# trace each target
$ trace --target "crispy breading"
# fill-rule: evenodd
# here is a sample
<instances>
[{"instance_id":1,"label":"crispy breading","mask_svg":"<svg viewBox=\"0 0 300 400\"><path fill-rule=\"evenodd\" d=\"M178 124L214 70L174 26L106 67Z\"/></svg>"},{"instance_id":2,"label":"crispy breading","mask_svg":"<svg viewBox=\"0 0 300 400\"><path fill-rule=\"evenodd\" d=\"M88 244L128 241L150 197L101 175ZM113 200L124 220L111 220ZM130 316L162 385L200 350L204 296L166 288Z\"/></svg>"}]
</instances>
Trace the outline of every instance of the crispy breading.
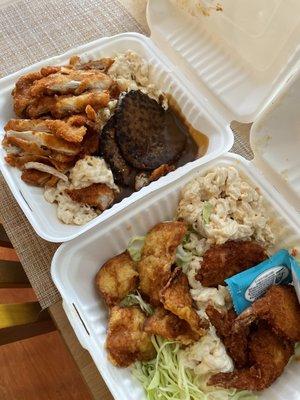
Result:
<instances>
[{"instance_id":1,"label":"crispy breading","mask_svg":"<svg viewBox=\"0 0 300 400\"><path fill-rule=\"evenodd\" d=\"M300 307L298 299L293 286L289 285L275 285L268 289L268 290L263 297L255 301L252 306L239 315L235 322L234 327L235 331L238 333L246 326L257 320L266 320L273 331L284 338L295 342L300 341Z\"/></svg>"},{"instance_id":2,"label":"crispy breading","mask_svg":"<svg viewBox=\"0 0 300 400\"><path fill-rule=\"evenodd\" d=\"M173 272L170 278L165 287L161 290L160 294L160 298L164 308L170 311L181 319L185 320L196 334L198 334L198 339L205 334L209 326L207 321L201 319L193 306L193 301L191 295L187 276L183 273L181 268L176 268Z\"/></svg>"},{"instance_id":3,"label":"crispy breading","mask_svg":"<svg viewBox=\"0 0 300 400\"><path fill-rule=\"evenodd\" d=\"M48 173L40 171L33 169L27 169L23 171L21 175L21 179L28 184L35 186L45 186L46 183L51 179L52 175Z\"/></svg>"},{"instance_id":4,"label":"crispy breading","mask_svg":"<svg viewBox=\"0 0 300 400\"><path fill-rule=\"evenodd\" d=\"M22 170L24 166L27 162L39 162L47 164L51 164L49 159L47 157L31 154L22 154L20 155L8 154L5 156L5 160L10 166L15 167Z\"/></svg>"},{"instance_id":5,"label":"crispy breading","mask_svg":"<svg viewBox=\"0 0 300 400\"><path fill-rule=\"evenodd\" d=\"M76 69L89 70L91 69L100 71L106 73L107 71L114 62L114 59L110 58L102 58L98 60L92 60L88 62L84 63L81 63L79 57L79 61L77 58L77 62L73 64L75 68ZM73 59L74 63L75 59Z\"/></svg>"},{"instance_id":6,"label":"crispy breading","mask_svg":"<svg viewBox=\"0 0 300 400\"><path fill-rule=\"evenodd\" d=\"M8 142L13 144L19 147L26 152L31 154L48 155L45 152L46 149L52 150L63 154L70 155L77 155L81 150L80 144L68 142L61 138L57 137L51 133L40 131L21 131L7 130L6 134ZM25 143L29 148L24 147ZM18 139L23 140L19 143ZM32 145L32 149L30 148ZM41 151L37 150L40 149Z\"/></svg>"},{"instance_id":7,"label":"crispy breading","mask_svg":"<svg viewBox=\"0 0 300 400\"><path fill-rule=\"evenodd\" d=\"M76 70L64 68L57 72L49 75L37 81L35 81L31 87L30 92L33 97L38 97L43 95L60 94L80 94L87 90L104 90L109 88L113 82L111 78L107 75L98 70Z\"/></svg>"},{"instance_id":8,"label":"crispy breading","mask_svg":"<svg viewBox=\"0 0 300 400\"><path fill-rule=\"evenodd\" d=\"M248 340L249 330L247 327L243 329L238 333L234 333L232 328L235 320L237 316L233 310L229 310L226 312L220 312L210 305L206 309L206 313L208 316L211 323L215 328L218 336L222 341L225 346L227 351L229 355L233 360L236 368L240 369L246 366L248 362Z\"/></svg>"},{"instance_id":9,"label":"crispy breading","mask_svg":"<svg viewBox=\"0 0 300 400\"><path fill-rule=\"evenodd\" d=\"M220 386L224 388L234 388L242 390L251 390L260 391L270 386L282 373L294 351L294 345L290 342L284 340L278 336L266 325L260 325L256 331L250 336L249 347L251 366L247 368L228 373L218 373L210 378L209 384L215 386Z\"/></svg>"},{"instance_id":10,"label":"crispy breading","mask_svg":"<svg viewBox=\"0 0 300 400\"><path fill-rule=\"evenodd\" d=\"M153 305L160 305L160 291L166 284L171 274L171 267L175 260L177 246L180 244L186 232L187 228L184 222L175 221L173 222L165 222L155 225L147 234L142 252L141 260L138 264L138 269L140 276L140 290L142 294L148 298L149 302Z\"/></svg>"},{"instance_id":11,"label":"crispy breading","mask_svg":"<svg viewBox=\"0 0 300 400\"><path fill-rule=\"evenodd\" d=\"M146 320L144 327L145 331L150 334L159 335L169 340L175 340L180 342L185 345L188 345L198 340L200 335L193 331L187 322L181 319L172 313L166 310L162 307L157 307L154 314Z\"/></svg>"},{"instance_id":12,"label":"crispy breading","mask_svg":"<svg viewBox=\"0 0 300 400\"><path fill-rule=\"evenodd\" d=\"M126 251L112 258L105 262L97 273L95 281L98 289L101 295L109 307L116 305L127 295L133 292L138 286L139 279L136 267L136 263L132 260L128 252Z\"/></svg>"},{"instance_id":13,"label":"crispy breading","mask_svg":"<svg viewBox=\"0 0 300 400\"><path fill-rule=\"evenodd\" d=\"M66 192L71 198L72 200L82 204L85 204L96 207L103 211L109 207L113 202L115 197L115 193L113 189L104 184L100 183L96 183L87 187L78 189L67 189Z\"/></svg>"},{"instance_id":14,"label":"crispy breading","mask_svg":"<svg viewBox=\"0 0 300 400\"><path fill-rule=\"evenodd\" d=\"M4 148L9 149L10 146L14 146L20 149L20 151L29 154L43 156L47 156L48 152L44 149L40 147L37 143L23 139L17 137L11 136L9 137L6 135L3 140L2 144ZM5 141L5 146L4 144Z\"/></svg>"},{"instance_id":15,"label":"crispy breading","mask_svg":"<svg viewBox=\"0 0 300 400\"><path fill-rule=\"evenodd\" d=\"M11 119L4 127L5 131L13 130L14 131L35 131L46 132L51 133L58 137L60 137L70 142L82 142L83 138L86 133L86 127L83 126L77 127L67 122L61 120L37 119Z\"/></svg>"},{"instance_id":16,"label":"crispy breading","mask_svg":"<svg viewBox=\"0 0 300 400\"><path fill-rule=\"evenodd\" d=\"M174 170L175 170L175 166L173 165L163 164L151 172L149 179L150 182L158 180L161 177L165 175Z\"/></svg>"},{"instance_id":17,"label":"crispy breading","mask_svg":"<svg viewBox=\"0 0 300 400\"><path fill-rule=\"evenodd\" d=\"M200 281L202 285L208 287L222 285L224 284L224 280L244 270L260 263L266 259L267 255L263 247L259 244L253 241L228 241L223 244L212 246L204 253L201 266L195 278Z\"/></svg>"},{"instance_id":18,"label":"crispy breading","mask_svg":"<svg viewBox=\"0 0 300 400\"><path fill-rule=\"evenodd\" d=\"M114 306L110 311L108 327L108 332L106 341L106 345L109 360L116 366L122 367L126 367L136 361L149 361L155 357L155 350L149 335L143 330L143 326L146 319L145 314L137 307L122 308L118 306Z\"/></svg>"},{"instance_id":19,"label":"crispy breading","mask_svg":"<svg viewBox=\"0 0 300 400\"><path fill-rule=\"evenodd\" d=\"M34 100L30 93L30 89L33 82L42 78L42 74L39 72L33 72L20 77L17 81L14 88L12 92L14 108L14 110L17 116L21 117L25 116L26 110L27 108Z\"/></svg>"}]
</instances>

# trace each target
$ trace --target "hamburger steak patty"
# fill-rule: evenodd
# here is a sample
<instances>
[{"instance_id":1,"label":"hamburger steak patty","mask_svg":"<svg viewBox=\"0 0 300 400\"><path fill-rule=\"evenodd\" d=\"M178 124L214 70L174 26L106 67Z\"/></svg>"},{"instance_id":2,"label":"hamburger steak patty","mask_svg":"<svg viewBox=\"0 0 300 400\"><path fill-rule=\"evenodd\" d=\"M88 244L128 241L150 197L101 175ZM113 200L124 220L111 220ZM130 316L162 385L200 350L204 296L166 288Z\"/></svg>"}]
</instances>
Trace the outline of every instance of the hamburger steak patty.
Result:
<instances>
[{"instance_id":1,"label":"hamburger steak patty","mask_svg":"<svg viewBox=\"0 0 300 400\"><path fill-rule=\"evenodd\" d=\"M103 156L105 160L110 166L112 170L115 180L118 184L126 186L134 186L135 178L137 171L133 168L128 165L124 159L115 140L115 119L113 116L106 124L103 128L101 135L100 151Z\"/></svg>"},{"instance_id":2,"label":"hamburger steak patty","mask_svg":"<svg viewBox=\"0 0 300 400\"><path fill-rule=\"evenodd\" d=\"M116 140L124 158L129 164L138 169L147 170L152 170L163 164L168 164L173 163L179 158L185 147L187 139L186 135L180 130L171 112L165 110L156 101L139 91L131 91L123 97L116 113Z\"/></svg>"}]
</instances>

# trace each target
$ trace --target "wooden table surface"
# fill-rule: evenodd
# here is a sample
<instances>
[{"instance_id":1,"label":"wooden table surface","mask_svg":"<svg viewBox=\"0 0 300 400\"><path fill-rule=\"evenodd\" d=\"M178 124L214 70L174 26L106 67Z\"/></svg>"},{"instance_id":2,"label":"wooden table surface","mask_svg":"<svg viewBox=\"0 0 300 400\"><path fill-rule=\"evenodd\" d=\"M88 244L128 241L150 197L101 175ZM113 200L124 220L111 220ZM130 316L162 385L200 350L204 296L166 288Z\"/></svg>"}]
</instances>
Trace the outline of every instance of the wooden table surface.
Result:
<instances>
[{"instance_id":1,"label":"wooden table surface","mask_svg":"<svg viewBox=\"0 0 300 400\"><path fill-rule=\"evenodd\" d=\"M102 400L112 400L113 398L108 390L88 352L82 348L73 331L63 310L61 302L50 307L50 312L54 321L74 359L78 366L80 371L90 390L93 399ZM147 0L119 0L134 17L139 22L142 27L146 29L147 26L145 14ZM21 0L0 0L0 9L10 4L15 3Z\"/></svg>"}]
</instances>

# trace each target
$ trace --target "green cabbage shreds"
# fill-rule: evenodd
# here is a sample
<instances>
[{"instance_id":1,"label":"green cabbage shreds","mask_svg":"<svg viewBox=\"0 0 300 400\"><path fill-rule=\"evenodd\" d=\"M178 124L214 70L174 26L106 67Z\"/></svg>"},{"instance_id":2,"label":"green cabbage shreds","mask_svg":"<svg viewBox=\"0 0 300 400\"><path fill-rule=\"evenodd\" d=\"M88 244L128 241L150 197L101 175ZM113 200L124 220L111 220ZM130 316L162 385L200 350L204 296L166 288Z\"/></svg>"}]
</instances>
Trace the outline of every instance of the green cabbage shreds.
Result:
<instances>
[{"instance_id":1,"label":"green cabbage shreds","mask_svg":"<svg viewBox=\"0 0 300 400\"><path fill-rule=\"evenodd\" d=\"M176 257L175 261L178 267L182 268L183 272L186 272L186 267L190 264L193 255L192 252L188 251L184 249L183 244L180 244L177 248L176 253Z\"/></svg>"},{"instance_id":2,"label":"green cabbage shreds","mask_svg":"<svg viewBox=\"0 0 300 400\"><path fill-rule=\"evenodd\" d=\"M202 217L205 224L208 224L210 221L210 217L213 209L213 205L207 201L205 203L204 201L202 212Z\"/></svg>"},{"instance_id":3,"label":"green cabbage shreds","mask_svg":"<svg viewBox=\"0 0 300 400\"><path fill-rule=\"evenodd\" d=\"M179 342L169 341L157 336L153 336L151 340L157 352L156 359L146 362L136 362L132 369L133 375L138 379L145 389L147 400L255 400L257 397L248 391L238 391L234 389L228 390L211 387L207 387L205 382L206 380L203 376L194 374L193 370L186 368L181 360L181 351Z\"/></svg>"},{"instance_id":4,"label":"green cabbage shreds","mask_svg":"<svg viewBox=\"0 0 300 400\"><path fill-rule=\"evenodd\" d=\"M123 307L129 307L135 305L139 305L142 310L143 311L148 315L153 315L154 311L150 305L144 301L139 292L140 291L135 291L137 292L128 295L121 301L120 305Z\"/></svg>"},{"instance_id":5,"label":"green cabbage shreds","mask_svg":"<svg viewBox=\"0 0 300 400\"><path fill-rule=\"evenodd\" d=\"M141 257L141 252L144 244L145 238L145 236L136 236L132 238L131 238L128 244L127 249L133 261L140 261Z\"/></svg>"}]
</instances>

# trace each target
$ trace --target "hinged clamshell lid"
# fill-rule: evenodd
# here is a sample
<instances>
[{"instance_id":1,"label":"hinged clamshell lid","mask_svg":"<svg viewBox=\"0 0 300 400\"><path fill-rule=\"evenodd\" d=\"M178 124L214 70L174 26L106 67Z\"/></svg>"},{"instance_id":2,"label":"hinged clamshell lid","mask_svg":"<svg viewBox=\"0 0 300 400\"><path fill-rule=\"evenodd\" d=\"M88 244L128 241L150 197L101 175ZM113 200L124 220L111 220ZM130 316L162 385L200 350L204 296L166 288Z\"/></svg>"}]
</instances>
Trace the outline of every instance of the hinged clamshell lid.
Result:
<instances>
[{"instance_id":1,"label":"hinged clamshell lid","mask_svg":"<svg viewBox=\"0 0 300 400\"><path fill-rule=\"evenodd\" d=\"M166 55L188 78L195 89L203 94L211 104L229 120L236 120L242 122L252 122L267 104L281 86L282 87L296 67L300 51L300 0L218 0L224 11L211 11L208 17L199 12L197 16L193 16L178 7L185 5L197 13L198 0L148 0L147 18L151 32L151 38ZM206 5L217 4L212 0L201 0Z\"/></svg>"},{"instance_id":2,"label":"hinged clamshell lid","mask_svg":"<svg viewBox=\"0 0 300 400\"><path fill-rule=\"evenodd\" d=\"M268 106L253 125L251 129L250 138L251 146L255 156L253 162L292 206L296 211L295 220L297 218L300 226L300 70L293 75L285 87Z\"/></svg>"}]
</instances>

